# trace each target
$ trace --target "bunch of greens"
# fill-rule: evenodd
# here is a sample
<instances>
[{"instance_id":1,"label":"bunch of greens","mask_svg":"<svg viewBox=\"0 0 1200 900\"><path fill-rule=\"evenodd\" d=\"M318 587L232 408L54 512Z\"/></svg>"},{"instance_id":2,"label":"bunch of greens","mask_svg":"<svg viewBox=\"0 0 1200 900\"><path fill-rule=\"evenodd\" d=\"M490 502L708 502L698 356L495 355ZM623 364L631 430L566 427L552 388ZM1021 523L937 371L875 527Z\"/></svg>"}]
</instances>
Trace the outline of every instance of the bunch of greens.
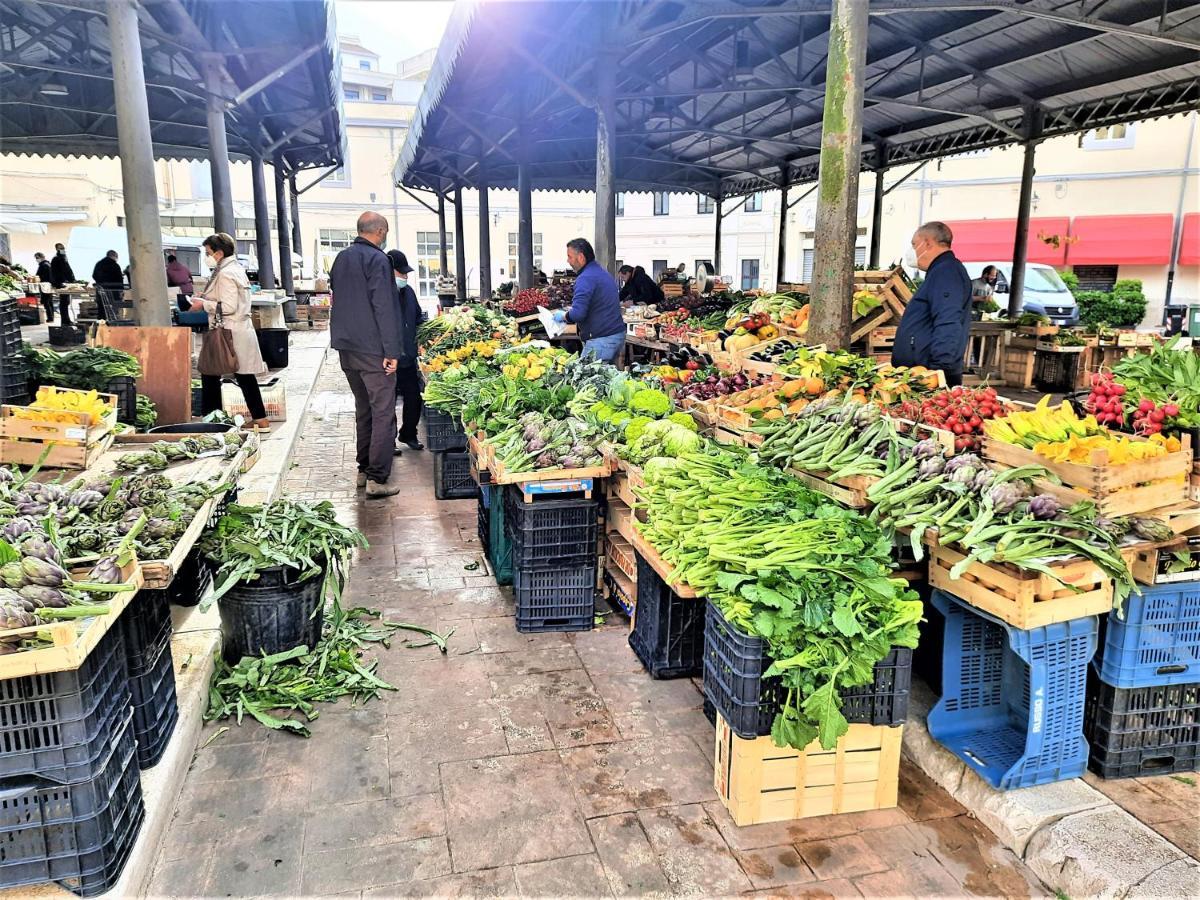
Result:
<instances>
[{"instance_id":1,"label":"bunch of greens","mask_svg":"<svg viewBox=\"0 0 1200 900\"><path fill-rule=\"evenodd\" d=\"M779 677L788 694L772 728L775 744L802 748L816 738L829 749L849 727L841 711L840 690L870 683L875 665L895 647L915 647L922 606L904 580L891 577L891 542L870 521L812 492L781 472L757 465L742 455L712 448L676 458L654 457L643 468L645 485L636 489L649 521L636 526L674 569L674 576L714 602L730 622L765 639L773 663L765 675Z\"/></svg>"},{"instance_id":2,"label":"bunch of greens","mask_svg":"<svg viewBox=\"0 0 1200 900\"><path fill-rule=\"evenodd\" d=\"M121 377L139 378L142 373L140 365L135 357L121 350L104 346L85 347L62 353L47 349L33 348L26 344L24 353L30 372L30 378L40 384L82 390L105 391L110 382Z\"/></svg>"},{"instance_id":3,"label":"bunch of greens","mask_svg":"<svg viewBox=\"0 0 1200 900\"><path fill-rule=\"evenodd\" d=\"M298 582L319 576L323 578L323 594L340 598L350 555L355 547L367 547L366 540L357 529L340 524L329 500L313 504L284 498L263 506L232 505L216 525L205 534L200 543L201 551L218 564L215 589L208 599L209 603L221 597L236 584L257 580L259 571L283 566L299 571Z\"/></svg>"},{"instance_id":4,"label":"bunch of greens","mask_svg":"<svg viewBox=\"0 0 1200 900\"><path fill-rule=\"evenodd\" d=\"M625 430L626 444L621 451L621 457L639 465L652 458L661 456L676 458L701 450L703 439L696 432L694 421L686 414L675 414L687 419L687 426L672 418L645 421L643 426L638 419L633 420Z\"/></svg>"},{"instance_id":5,"label":"bunch of greens","mask_svg":"<svg viewBox=\"0 0 1200 900\"><path fill-rule=\"evenodd\" d=\"M557 421L538 412L527 412L515 423L487 440L495 449L497 459L511 472L556 468L571 469L600 465L602 459L599 444L603 436L585 420L573 417Z\"/></svg>"},{"instance_id":6,"label":"bunch of greens","mask_svg":"<svg viewBox=\"0 0 1200 900\"><path fill-rule=\"evenodd\" d=\"M146 431L155 426L157 422L157 412L156 407L152 400L147 396L139 393L136 398L136 408L135 425L139 430Z\"/></svg>"},{"instance_id":7,"label":"bunch of greens","mask_svg":"<svg viewBox=\"0 0 1200 900\"><path fill-rule=\"evenodd\" d=\"M758 448L759 460L786 468L825 474L832 480L857 475L882 476L888 469L888 461L902 445L911 444L910 440L900 435L893 420L882 415L879 406L852 401L842 402L833 398L824 398L808 405L793 417L758 421L751 429L765 438Z\"/></svg>"},{"instance_id":8,"label":"bunch of greens","mask_svg":"<svg viewBox=\"0 0 1200 900\"><path fill-rule=\"evenodd\" d=\"M475 341L495 339L515 339L517 335L516 327L509 318L479 304L468 304L454 307L420 324L417 330L417 344L424 358L464 346Z\"/></svg>"},{"instance_id":9,"label":"bunch of greens","mask_svg":"<svg viewBox=\"0 0 1200 900\"><path fill-rule=\"evenodd\" d=\"M128 471L159 471L167 467L170 463L221 454L228 458L235 456L245 441L245 436L236 430L220 434L202 434L177 441L157 441L147 446L145 450L121 454L116 461L117 468Z\"/></svg>"},{"instance_id":10,"label":"bunch of greens","mask_svg":"<svg viewBox=\"0 0 1200 900\"><path fill-rule=\"evenodd\" d=\"M1173 419L1173 424L1186 428L1200 427L1200 355L1188 349L1176 347L1179 341L1177 337L1144 353L1130 355L1113 366L1113 375L1135 398L1147 398L1160 405L1171 403L1179 408L1179 416Z\"/></svg>"}]
</instances>

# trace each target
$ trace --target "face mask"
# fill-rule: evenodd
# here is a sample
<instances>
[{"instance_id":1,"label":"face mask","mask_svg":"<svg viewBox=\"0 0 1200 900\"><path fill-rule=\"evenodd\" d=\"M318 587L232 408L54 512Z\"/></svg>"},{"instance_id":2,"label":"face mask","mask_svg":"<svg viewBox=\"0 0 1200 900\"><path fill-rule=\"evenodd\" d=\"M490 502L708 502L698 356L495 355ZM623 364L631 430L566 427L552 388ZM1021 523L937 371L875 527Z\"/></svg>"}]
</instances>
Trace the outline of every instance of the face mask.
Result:
<instances>
[{"instance_id":1,"label":"face mask","mask_svg":"<svg viewBox=\"0 0 1200 900\"><path fill-rule=\"evenodd\" d=\"M205 254L205 263L210 269L215 267L218 264L214 257L210 254Z\"/></svg>"},{"instance_id":2,"label":"face mask","mask_svg":"<svg viewBox=\"0 0 1200 900\"><path fill-rule=\"evenodd\" d=\"M404 277L396 277L395 282L398 289L404 289L408 284L408 280Z\"/></svg>"},{"instance_id":3,"label":"face mask","mask_svg":"<svg viewBox=\"0 0 1200 900\"><path fill-rule=\"evenodd\" d=\"M903 261L905 266L911 268L916 268L918 264L918 257L915 249L910 246L905 252Z\"/></svg>"},{"instance_id":4,"label":"face mask","mask_svg":"<svg viewBox=\"0 0 1200 900\"><path fill-rule=\"evenodd\" d=\"M380 250L386 250L387 243L387 239L385 235L385 237L381 239L379 246Z\"/></svg>"}]
</instances>

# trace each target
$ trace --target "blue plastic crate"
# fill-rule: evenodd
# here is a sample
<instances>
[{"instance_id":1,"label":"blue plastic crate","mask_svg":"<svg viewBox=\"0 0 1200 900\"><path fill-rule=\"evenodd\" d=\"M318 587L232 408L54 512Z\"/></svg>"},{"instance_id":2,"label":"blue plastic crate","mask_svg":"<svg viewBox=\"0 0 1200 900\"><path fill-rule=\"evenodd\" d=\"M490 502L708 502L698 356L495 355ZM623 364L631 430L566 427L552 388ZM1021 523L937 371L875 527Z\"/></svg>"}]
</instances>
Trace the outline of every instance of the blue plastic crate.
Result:
<instances>
[{"instance_id":1,"label":"blue plastic crate","mask_svg":"<svg viewBox=\"0 0 1200 900\"><path fill-rule=\"evenodd\" d=\"M1094 615L1022 631L935 589L930 600L945 618L943 654L943 696L928 716L929 733L997 789L1005 790L1043 784L1081 776L1087 766L1088 748L1083 729L1087 666L1096 649L1098 624Z\"/></svg>"},{"instance_id":2,"label":"blue plastic crate","mask_svg":"<svg viewBox=\"0 0 1200 900\"><path fill-rule=\"evenodd\" d=\"M1093 663L1101 680L1114 687L1128 689L1200 682L1200 583L1142 586L1142 595L1131 595L1125 602L1124 619L1114 612L1108 615L1102 625L1099 647Z\"/></svg>"}]
</instances>

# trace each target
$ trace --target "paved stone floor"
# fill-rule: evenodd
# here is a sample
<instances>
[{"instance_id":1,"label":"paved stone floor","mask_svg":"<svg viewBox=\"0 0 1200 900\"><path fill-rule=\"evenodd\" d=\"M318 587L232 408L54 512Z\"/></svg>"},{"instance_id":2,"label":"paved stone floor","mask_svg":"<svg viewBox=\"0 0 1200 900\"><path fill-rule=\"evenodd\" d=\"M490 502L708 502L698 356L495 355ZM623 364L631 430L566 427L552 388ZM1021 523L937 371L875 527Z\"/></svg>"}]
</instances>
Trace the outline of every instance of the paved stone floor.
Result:
<instances>
[{"instance_id":1,"label":"paved stone floor","mask_svg":"<svg viewBox=\"0 0 1200 900\"><path fill-rule=\"evenodd\" d=\"M327 364L313 395L284 489L294 497L330 497L372 542L352 571L346 600L384 610L392 618L454 631L447 657L430 647L379 649L380 674L398 689L360 709L345 703L323 710L308 741L245 723L204 744L217 730L207 725L152 879L153 896L355 895L360 896L725 896L744 893L804 897L1048 896L1046 888L991 833L910 764L902 767L899 809L736 828L712 789L713 730L701 713L702 697L693 681L652 681L627 646L627 623L615 614L593 632L522 636L514 628L510 594L485 573L477 538L475 501L436 502L432 490L431 453L408 453L398 462L411 477L402 494L384 502L355 500L351 402L337 365Z\"/></svg>"},{"instance_id":2,"label":"paved stone floor","mask_svg":"<svg viewBox=\"0 0 1200 900\"><path fill-rule=\"evenodd\" d=\"M1111 780L1104 780L1090 772L1083 778L1086 782L1193 858L1200 859L1200 773L1191 773Z\"/></svg>"}]
</instances>

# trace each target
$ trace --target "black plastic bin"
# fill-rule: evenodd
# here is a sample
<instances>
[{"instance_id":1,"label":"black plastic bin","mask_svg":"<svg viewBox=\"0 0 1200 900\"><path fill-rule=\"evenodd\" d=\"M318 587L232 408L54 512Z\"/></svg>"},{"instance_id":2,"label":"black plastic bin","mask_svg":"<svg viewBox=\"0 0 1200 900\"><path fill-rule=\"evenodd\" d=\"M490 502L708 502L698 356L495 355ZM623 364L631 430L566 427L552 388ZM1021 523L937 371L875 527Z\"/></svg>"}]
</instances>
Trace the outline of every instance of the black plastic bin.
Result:
<instances>
[{"instance_id":1,"label":"black plastic bin","mask_svg":"<svg viewBox=\"0 0 1200 900\"><path fill-rule=\"evenodd\" d=\"M137 405L137 397L136 380L130 376L120 376L109 381L105 386L104 392L116 395L117 399L117 417L119 422L132 425L136 425Z\"/></svg>"},{"instance_id":2,"label":"black plastic bin","mask_svg":"<svg viewBox=\"0 0 1200 900\"><path fill-rule=\"evenodd\" d=\"M172 653L167 645L145 674L129 679L132 707L132 726L137 743L138 761L141 770L149 769L159 762L178 719L178 701Z\"/></svg>"},{"instance_id":3,"label":"black plastic bin","mask_svg":"<svg viewBox=\"0 0 1200 900\"><path fill-rule=\"evenodd\" d=\"M546 570L530 570L514 567L512 571L514 595L516 603L516 628L523 633L585 631L594 627L597 570L594 564L589 566Z\"/></svg>"},{"instance_id":4,"label":"black plastic bin","mask_svg":"<svg viewBox=\"0 0 1200 900\"><path fill-rule=\"evenodd\" d=\"M164 591L170 604L185 607L197 606L213 585L215 571L213 563L196 548L185 557L170 584Z\"/></svg>"},{"instance_id":5,"label":"black plastic bin","mask_svg":"<svg viewBox=\"0 0 1200 900\"><path fill-rule=\"evenodd\" d=\"M423 410L422 419L425 435L424 445L431 451L462 450L467 447L467 436L460 423L455 417L436 409L426 406Z\"/></svg>"},{"instance_id":6,"label":"black plastic bin","mask_svg":"<svg viewBox=\"0 0 1200 900\"><path fill-rule=\"evenodd\" d=\"M64 346L81 345L86 342L86 333L83 328L73 325L68 326L50 325L48 329L48 342L53 346Z\"/></svg>"},{"instance_id":7,"label":"black plastic bin","mask_svg":"<svg viewBox=\"0 0 1200 900\"><path fill-rule=\"evenodd\" d=\"M289 567L276 567L260 571L256 580L237 584L217 601L221 617L225 659L235 662L245 656L278 653L303 645L312 648L320 638L323 621L323 577L319 574L301 582L295 582L300 571Z\"/></svg>"},{"instance_id":8,"label":"black plastic bin","mask_svg":"<svg viewBox=\"0 0 1200 900\"><path fill-rule=\"evenodd\" d=\"M1102 681L1093 668L1089 665L1083 727L1090 749L1088 766L1094 772L1107 779L1137 777L1196 771L1200 763L1200 683L1181 684L1129 689L1116 688Z\"/></svg>"},{"instance_id":9,"label":"black plastic bin","mask_svg":"<svg viewBox=\"0 0 1200 900\"><path fill-rule=\"evenodd\" d=\"M478 486L470 473L470 461L469 452L465 451L435 451L434 456L434 485L435 499L440 500L473 499L478 495Z\"/></svg>"},{"instance_id":10,"label":"black plastic bin","mask_svg":"<svg viewBox=\"0 0 1200 900\"><path fill-rule=\"evenodd\" d=\"M169 601L165 591L143 589L138 591L118 620L123 642L126 671L130 677L145 674L158 659L164 647L169 644L172 628Z\"/></svg>"},{"instance_id":11,"label":"black plastic bin","mask_svg":"<svg viewBox=\"0 0 1200 900\"><path fill-rule=\"evenodd\" d=\"M262 357L266 366L271 369L287 368L289 361L289 329L283 329L261 329L257 331L258 341Z\"/></svg>"},{"instance_id":12,"label":"black plastic bin","mask_svg":"<svg viewBox=\"0 0 1200 900\"><path fill-rule=\"evenodd\" d=\"M630 645L652 678L661 679L698 676L702 673L704 656L705 602L702 598L683 598L676 594L639 553L637 559L637 596L634 626L628 639Z\"/></svg>"},{"instance_id":13,"label":"black plastic bin","mask_svg":"<svg viewBox=\"0 0 1200 900\"><path fill-rule=\"evenodd\" d=\"M554 499L540 499L532 503L525 503L519 484L502 488L505 507L505 522L512 545L512 557L514 568L562 568L596 564L598 527L598 500L584 498Z\"/></svg>"},{"instance_id":14,"label":"black plastic bin","mask_svg":"<svg viewBox=\"0 0 1200 900\"><path fill-rule=\"evenodd\" d=\"M771 664L764 640L746 633L727 621L715 604L707 603L703 680L704 692L738 737L749 738L770 735L772 724L786 696L779 679L761 677ZM905 648L895 648L875 666L873 684L841 691L841 711L849 722L890 726L902 724L906 720L912 668L912 650Z\"/></svg>"}]
</instances>

